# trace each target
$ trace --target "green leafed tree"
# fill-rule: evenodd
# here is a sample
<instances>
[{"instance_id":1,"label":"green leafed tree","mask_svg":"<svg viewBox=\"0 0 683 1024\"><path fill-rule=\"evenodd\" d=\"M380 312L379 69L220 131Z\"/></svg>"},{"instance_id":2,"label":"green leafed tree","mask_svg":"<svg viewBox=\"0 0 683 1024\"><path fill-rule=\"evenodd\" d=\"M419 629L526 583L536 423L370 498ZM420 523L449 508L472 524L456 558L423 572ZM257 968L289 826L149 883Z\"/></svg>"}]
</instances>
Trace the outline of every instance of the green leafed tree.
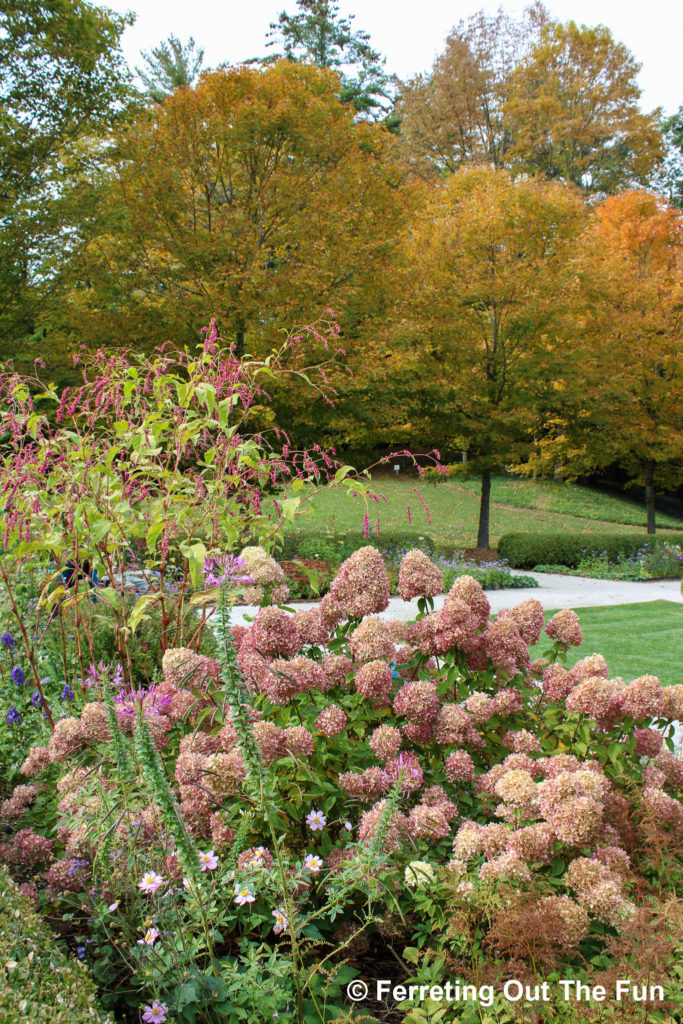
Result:
<instances>
[{"instance_id":1,"label":"green leafed tree","mask_svg":"<svg viewBox=\"0 0 683 1024\"><path fill-rule=\"evenodd\" d=\"M150 51L142 51L143 68L136 67L136 73L144 84L147 94L155 103L160 103L178 88L192 86L196 80L202 68L204 57L204 50L199 48L192 37L184 44L176 37L172 35Z\"/></svg>"},{"instance_id":2,"label":"green leafed tree","mask_svg":"<svg viewBox=\"0 0 683 1024\"><path fill-rule=\"evenodd\" d=\"M3 0L0 16L0 358L25 355L26 345L36 334L43 295L49 287L43 266L44 255L61 242L62 228L57 210L65 171L78 159L78 148L86 137L91 139L108 129L126 99L126 68L119 47L120 35L129 20L80 0Z\"/></svg>"},{"instance_id":3,"label":"green leafed tree","mask_svg":"<svg viewBox=\"0 0 683 1024\"><path fill-rule=\"evenodd\" d=\"M342 17L337 4L328 0L297 0L297 12L292 15L282 10L276 23L271 23L267 46L276 48L275 59L284 58L295 61L308 61L323 69L333 69L341 75L341 101L353 104L358 112L376 119L384 117L392 102L391 80L384 70L385 60L371 44L369 33L352 28L354 16Z\"/></svg>"}]
</instances>

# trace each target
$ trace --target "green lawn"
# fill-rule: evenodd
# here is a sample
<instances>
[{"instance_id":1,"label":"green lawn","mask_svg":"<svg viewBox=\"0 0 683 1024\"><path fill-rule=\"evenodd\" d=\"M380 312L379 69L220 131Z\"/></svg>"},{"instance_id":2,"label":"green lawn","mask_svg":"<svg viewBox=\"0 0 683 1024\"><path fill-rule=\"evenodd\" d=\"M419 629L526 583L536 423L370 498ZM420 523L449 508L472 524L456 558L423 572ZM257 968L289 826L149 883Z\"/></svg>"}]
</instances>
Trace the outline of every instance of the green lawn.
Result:
<instances>
[{"instance_id":1,"label":"green lawn","mask_svg":"<svg viewBox=\"0 0 683 1024\"><path fill-rule=\"evenodd\" d=\"M580 533L645 531L644 512L632 501L570 484L511 480L498 477L494 482L490 529L491 545L495 547L500 536L509 531L551 531ZM429 533L440 546L450 549L475 547L479 509L478 480L429 484L407 476L396 479L384 477L374 480L374 489L387 500L370 504L371 537L376 534L376 519L380 520L380 531L411 530L416 536ZM361 500L351 500L342 488L319 494L315 501L315 512L297 521L297 529L317 534L361 533L364 506ZM677 521L668 516L666 526L677 526ZM431 524L420 498L420 494L427 507ZM305 487L298 495L310 493ZM661 517L660 524L665 525L665 517Z\"/></svg>"},{"instance_id":2,"label":"green lawn","mask_svg":"<svg viewBox=\"0 0 683 1024\"><path fill-rule=\"evenodd\" d=\"M683 605L663 600L635 604L577 609L584 639L581 647L570 651L567 665L572 666L580 658L593 653L600 653L606 658L611 676L621 676L628 681L646 673L656 675L664 685L683 683ZM540 657L548 644L542 640L532 651L532 657ZM553 612L546 615L549 619Z\"/></svg>"}]
</instances>

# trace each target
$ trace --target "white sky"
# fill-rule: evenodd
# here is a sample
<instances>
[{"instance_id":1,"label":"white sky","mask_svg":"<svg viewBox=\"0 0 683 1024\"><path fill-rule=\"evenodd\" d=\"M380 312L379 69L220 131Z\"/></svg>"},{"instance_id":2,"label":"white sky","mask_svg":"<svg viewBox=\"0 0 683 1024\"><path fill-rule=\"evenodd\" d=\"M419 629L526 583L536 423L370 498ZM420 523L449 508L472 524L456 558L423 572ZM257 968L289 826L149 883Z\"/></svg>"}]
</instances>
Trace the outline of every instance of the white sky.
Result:
<instances>
[{"instance_id":1,"label":"white sky","mask_svg":"<svg viewBox=\"0 0 683 1024\"><path fill-rule=\"evenodd\" d=\"M101 4L121 13L132 9L137 15L135 26L126 30L122 44L130 64L139 63L139 51L156 45L172 33L185 42L191 35L205 51L205 64L234 63L268 53L264 45L267 28L283 8L293 14L297 0L166 0L101 0ZM546 6L554 17L591 25L606 23L617 40L624 43L643 66L638 80L643 91L642 104L646 110L661 106L666 113L674 113L683 102L683 74L681 70L681 41L683 37L683 5L672 0L575 0L546 0ZM387 70L404 79L428 69L442 48L446 37L453 24L482 8L493 13L500 5L508 14L518 14L527 5L509 0L491 3L486 0L412 0L340 0L340 13L356 15L353 27L367 31L375 48L387 57Z\"/></svg>"}]
</instances>

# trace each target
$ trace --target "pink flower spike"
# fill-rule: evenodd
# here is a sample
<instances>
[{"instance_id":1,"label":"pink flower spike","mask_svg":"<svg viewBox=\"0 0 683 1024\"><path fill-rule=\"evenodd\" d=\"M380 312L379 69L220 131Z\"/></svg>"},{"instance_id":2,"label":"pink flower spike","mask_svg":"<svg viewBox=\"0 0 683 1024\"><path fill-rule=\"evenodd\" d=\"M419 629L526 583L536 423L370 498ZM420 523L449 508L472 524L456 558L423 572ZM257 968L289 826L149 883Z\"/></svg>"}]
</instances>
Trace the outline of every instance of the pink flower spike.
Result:
<instances>
[{"instance_id":1,"label":"pink flower spike","mask_svg":"<svg viewBox=\"0 0 683 1024\"><path fill-rule=\"evenodd\" d=\"M164 877L153 872L149 872L144 875L138 884L138 888L144 893L149 895L155 893L165 882Z\"/></svg>"},{"instance_id":2,"label":"pink flower spike","mask_svg":"<svg viewBox=\"0 0 683 1024\"><path fill-rule=\"evenodd\" d=\"M151 1005L144 1008L142 1019L146 1024L164 1024L167 1018L168 1010L167 1004L162 1003L155 999Z\"/></svg>"},{"instance_id":3,"label":"pink flower spike","mask_svg":"<svg viewBox=\"0 0 683 1024\"><path fill-rule=\"evenodd\" d=\"M199 852L199 860L202 872L215 869L218 863L218 859L213 850L210 850L205 853Z\"/></svg>"}]
</instances>

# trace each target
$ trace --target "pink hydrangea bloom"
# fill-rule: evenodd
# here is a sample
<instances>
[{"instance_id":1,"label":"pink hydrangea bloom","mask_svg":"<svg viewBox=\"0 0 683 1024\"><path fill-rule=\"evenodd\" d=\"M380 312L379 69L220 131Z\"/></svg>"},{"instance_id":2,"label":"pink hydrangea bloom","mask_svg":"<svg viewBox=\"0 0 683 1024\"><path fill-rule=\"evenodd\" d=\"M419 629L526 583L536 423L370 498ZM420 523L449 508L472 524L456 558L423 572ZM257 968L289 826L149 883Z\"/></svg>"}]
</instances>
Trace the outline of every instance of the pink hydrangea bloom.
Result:
<instances>
[{"instance_id":1,"label":"pink hydrangea bloom","mask_svg":"<svg viewBox=\"0 0 683 1024\"><path fill-rule=\"evenodd\" d=\"M420 549L414 549L406 553L402 560L399 572L398 591L402 600L408 601L415 597L423 597L432 598L443 592L442 572L438 568Z\"/></svg>"},{"instance_id":2,"label":"pink hydrangea bloom","mask_svg":"<svg viewBox=\"0 0 683 1024\"><path fill-rule=\"evenodd\" d=\"M555 639L566 647L580 646L583 641L583 637L578 616L572 609L563 609L552 616L545 628L545 632L551 639Z\"/></svg>"},{"instance_id":3,"label":"pink hydrangea bloom","mask_svg":"<svg viewBox=\"0 0 683 1024\"><path fill-rule=\"evenodd\" d=\"M385 610L389 602L389 582L383 560L378 551L372 547L368 546L355 551L341 566L330 587L330 598L351 617L358 618L379 613Z\"/></svg>"}]
</instances>

